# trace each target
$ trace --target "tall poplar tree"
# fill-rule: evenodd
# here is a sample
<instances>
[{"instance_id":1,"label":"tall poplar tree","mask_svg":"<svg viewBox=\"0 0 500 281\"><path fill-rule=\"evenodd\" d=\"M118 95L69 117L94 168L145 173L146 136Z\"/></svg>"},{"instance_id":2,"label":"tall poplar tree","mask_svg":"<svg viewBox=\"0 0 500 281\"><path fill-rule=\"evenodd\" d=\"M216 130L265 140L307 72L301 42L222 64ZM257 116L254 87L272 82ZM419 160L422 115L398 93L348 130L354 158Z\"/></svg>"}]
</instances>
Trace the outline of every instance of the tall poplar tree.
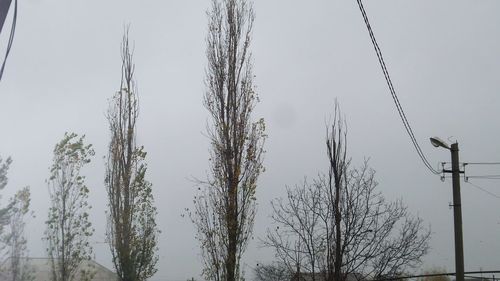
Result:
<instances>
[{"instance_id":1,"label":"tall poplar tree","mask_svg":"<svg viewBox=\"0 0 500 281\"><path fill-rule=\"evenodd\" d=\"M195 206L191 218L197 229L197 238L200 242L204 264L204 276L207 280L224 281L234 281L241 280L240 260L246 248L252 233L256 209L256 190L258 177L263 170L263 148L265 137L265 126L263 118L255 122L251 116L258 99L253 83L253 78L250 47L252 29L254 20L254 13L251 5L244 0L213 0L211 9L208 13L207 57L208 61L204 104L210 115L211 121L208 127L208 135L211 143L210 162L210 174L201 193L195 200Z\"/></svg>"},{"instance_id":2,"label":"tall poplar tree","mask_svg":"<svg viewBox=\"0 0 500 281\"><path fill-rule=\"evenodd\" d=\"M111 135L107 160L105 183L109 200L108 221L109 225L107 235L110 244L114 266L121 281L143 281L155 274L158 259L157 250L157 242L159 231L156 224L155 217L157 213L152 192L152 184L144 178L147 170L146 153L143 147L136 144L136 123L139 112L138 95L134 77L134 70L133 55L130 48L127 29L123 37L121 53L122 61L122 78L120 89L112 98L109 105L108 118Z\"/></svg>"}]
</instances>

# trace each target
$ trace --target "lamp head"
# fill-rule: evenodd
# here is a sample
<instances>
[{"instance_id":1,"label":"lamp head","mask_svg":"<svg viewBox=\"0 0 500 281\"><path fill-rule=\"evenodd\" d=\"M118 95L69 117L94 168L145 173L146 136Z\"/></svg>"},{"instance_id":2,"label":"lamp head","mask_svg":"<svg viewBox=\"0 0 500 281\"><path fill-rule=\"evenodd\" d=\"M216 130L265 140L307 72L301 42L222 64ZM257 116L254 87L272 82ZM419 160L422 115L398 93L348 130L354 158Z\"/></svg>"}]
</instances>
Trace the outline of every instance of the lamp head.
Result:
<instances>
[{"instance_id":1,"label":"lamp head","mask_svg":"<svg viewBox=\"0 0 500 281\"><path fill-rule=\"evenodd\" d=\"M431 137L430 140L431 144L435 147L442 147L448 149L450 149L449 145L444 142L444 141L437 137Z\"/></svg>"}]
</instances>

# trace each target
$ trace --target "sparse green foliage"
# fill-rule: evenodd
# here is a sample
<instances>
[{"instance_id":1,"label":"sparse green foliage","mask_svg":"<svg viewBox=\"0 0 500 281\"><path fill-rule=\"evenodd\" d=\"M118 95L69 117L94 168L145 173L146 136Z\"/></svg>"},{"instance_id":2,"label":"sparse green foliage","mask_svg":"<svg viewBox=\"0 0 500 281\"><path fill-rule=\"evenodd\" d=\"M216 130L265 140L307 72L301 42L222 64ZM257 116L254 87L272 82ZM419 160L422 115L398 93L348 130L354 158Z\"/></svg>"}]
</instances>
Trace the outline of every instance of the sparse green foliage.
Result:
<instances>
[{"instance_id":1,"label":"sparse green foliage","mask_svg":"<svg viewBox=\"0 0 500 281\"><path fill-rule=\"evenodd\" d=\"M6 248L6 254L8 261L7 272L10 280L15 281L29 281L34 279L33 270L26 261L27 255L27 240L24 233L25 227L25 217L29 214L30 198L30 191L29 187L25 187L16 193L14 197L10 199L10 215L9 222L6 233L2 236L2 240Z\"/></svg>"},{"instance_id":2,"label":"sparse green foliage","mask_svg":"<svg viewBox=\"0 0 500 281\"><path fill-rule=\"evenodd\" d=\"M0 191L4 189L8 182L7 173L11 163L12 163L12 159L9 157L5 160L3 160L0 156ZM9 218L10 214L9 212L12 206L10 204L5 207L1 208L0 209L0 233L2 233L5 225L9 223Z\"/></svg>"},{"instance_id":3,"label":"sparse green foliage","mask_svg":"<svg viewBox=\"0 0 500 281\"><path fill-rule=\"evenodd\" d=\"M6 160L3 160L0 156L0 190L4 189L7 184L8 181L7 174L9 167L12 162L12 160L9 156Z\"/></svg>"},{"instance_id":4,"label":"sparse green foliage","mask_svg":"<svg viewBox=\"0 0 500 281\"><path fill-rule=\"evenodd\" d=\"M220 281L238 281L243 279L240 264L240 260L245 250L252 233L256 209L256 190L258 177L264 169L262 163L264 150L265 126L263 118L256 122L252 121L252 112L259 98L254 90L250 46L254 14L252 7L244 0L212 0L212 10L208 14L207 56L208 62L204 103L211 117L211 124L208 128L208 135L211 142L210 165L210 177L205 181L200 181L204 188L194 202L194 210L190 216L197 229L197 238L200 243L204 266L203 275L207 280Z\"/></svg>"},{"instance_id":5,"label":"sparse green foliage","mask_svg":"<svg viewBox=\"0 0 500 281\"><path fill-rule=\"evenodd\" d=\"M24 233L25 224L24 219L29 210L30 196L29 188L25 187L16 193L14 197L9 200L9 203L5 207L0 209L0 228L2 256L6 259L7 263L5 269L6 276L11 280L16 281L28 281L33 279L32 272L23 259L27 253L26 243L27 243ZM0 157L0 191L6 186L8 181L7 174L9 167L12 162L11 158L7 158L4 162Z\"/></svg>"},{"instance_id":6,"label":"sparse green foliage","mask_svg":"<svg viewBox=\"0 0 500 281\"><path fill-rule=\"evenodd\" d=\"M108 224L107 238L110 242L113 261L120 280L125 281L144 281L156 273L156 264L158 260L157 249L157 243L159 231L156 224L155 218L157 214L152 191L152 184L144 178L147 170L146 153L143 147L136 144L136 123L139 109L137 91L134 79L134 65L128 39L128 30L125 31L122 44L122 77L121 88L111 99L108 112L108 118L111 134L107 163L105 183L109 199Z\"/></svg>"},{"instance_id":7,"label":"sparse green foliage","mask_svg":"<svg viewBox=\"0 0 500 281\"><path fill-rule=\"evenodd\" d=\"M75 281L78 276L79 280L90 280L93 275L92 270L86 269L82 271L78 268L82 262L91 259L92 247L89 242L89 238L93 235L94 230L90 221L88 212L91 207L87 202L89 190L85 183L85 177L80 174L84 165L89 163L94 153L91 145L84 144L84 137L73 133L66 133L61 141L55 146L53 163L50 169L50 176L48 181L49 191L51 201L45 234L45 239L48 245L47 251L52 263L52 281Z\"/></svg>"}]
</instances>

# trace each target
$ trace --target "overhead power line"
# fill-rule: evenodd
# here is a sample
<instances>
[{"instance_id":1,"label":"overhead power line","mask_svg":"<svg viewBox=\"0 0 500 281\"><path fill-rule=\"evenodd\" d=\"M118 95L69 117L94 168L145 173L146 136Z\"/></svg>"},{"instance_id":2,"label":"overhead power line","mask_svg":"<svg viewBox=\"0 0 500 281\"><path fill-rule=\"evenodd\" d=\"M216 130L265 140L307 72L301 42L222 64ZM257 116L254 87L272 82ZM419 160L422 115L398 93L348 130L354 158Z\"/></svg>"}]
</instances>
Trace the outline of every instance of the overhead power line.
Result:
<instances>
[{"instance_id":1,"label":"overhead power line","mask_svg":"<svg viewBox=\"0 0 500 281\"><path fill-rule=\"evenodd\" d=\"M488 175L477 175L467 176L467 178L500 178L500 174L492 174Z\"/></svg>"},{"instance_id":2,"label":"overhead power line","mask_svg":"<svg viewBox=\"0 0 500 281\"><path fill-rule=\"evenodd\" d=\"M0 69L0 80L2 79L4 70L5 68L6 62L12 46L16 27L17 19L17 7L18 5L17 0L15 0L14 3L13 19L12 22L11 29L6 51L3 62Z\"/></svg>"},{"instance_id":3,"label":"overhead power line","mask_svg":"<svg viewBox=\"0 0 500 281\"><path fill-rule=\"evenodd\" d=\"M464 165L500 165L500 162L465 162Z\"/></svg>"},{"instance_id":4,"label":"overhead power line","mask_svg":"<svg viewBox=\"0 0 500 281\"><path fill-rule=\"evenodd\" d=\"M417 141L412 129L400 103L393 85L383 58L382 53L379 47L370 24L365 10L361 0L357 0L357 2L367 28L376 53L386 81L392 97L396 106L398 113L409 136L417 153L426 167L434 174L439 174L439 172L433 168L425 156Z\"/></svg>"},{"instance_id":5,"label":"overhead power line","mask_svg":"<svg viewBox=\"0 0 500 281\"><path fill-rule=\"evenodd\" d=\"M400 276L396 277L380 278L376 280L383 281L393 281L397 280L410 279L426 277L448 276L454 276L457 274L453 272L448 272L450 273L445 273L425 274L418 275ZM500 270L494 270L490 271L477 271L463 272L468 275L472 274L476 274L474 275L481 274L491 274L500 273Z\"/></svg>"},{"instance_id":6,"label":"overhead power line","mask_svg":"<svg viewBox=\"0 0 500 281\"><path fill-rule=\"evenodd\" d=\"M466 176L467 181L469 178L476 179L489 179L493 180L500 179L500 175L482 175L478 176Z\"/></svg>"}]
</instances>

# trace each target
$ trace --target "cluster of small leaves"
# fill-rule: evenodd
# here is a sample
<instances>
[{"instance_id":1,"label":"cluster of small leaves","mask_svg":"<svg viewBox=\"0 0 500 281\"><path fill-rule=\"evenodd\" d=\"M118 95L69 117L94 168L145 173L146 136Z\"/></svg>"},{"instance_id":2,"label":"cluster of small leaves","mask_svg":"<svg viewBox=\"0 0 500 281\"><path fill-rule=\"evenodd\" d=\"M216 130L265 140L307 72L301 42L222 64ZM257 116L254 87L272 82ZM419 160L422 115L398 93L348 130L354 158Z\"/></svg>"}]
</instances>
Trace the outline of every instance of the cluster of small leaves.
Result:
<instances>
[{"instance_id":1,"label":"cluster of small leaves","mask_svg":"<svg viewBox=\"0 0 500 281\"><path fill-rule=\"evenodd\" d=\"M92 247L89 242L89 238L93 235L94 230L90 221L88 212L91 207L88 202L89 189L85 184L85 177L80 174L84 165L89 163L94 151L91 146L84 143L85 136L80 137L74 133L66 133L61 141L55 145L53 163L50 169L50 176L48 182L51 205L49 209L48 220L46 221L47 227L44 238L47 242L47 251L52 263L52 281L68 281L78 279L85 280L94 274L91 270L78 270L81 263L92 258Z\"/></svg>"},{"instance_id":2,"label":"cluster of small leaves","mask_svg":"<svg viewBox=\"0 0 500 281\"><path fill-rule=\"evenodd\" d=\"M120 280L127 281L142 281L148 279L157 272L156 265L158 261L158 238L159 232L156 222L157 209L154 205L152 185L145 177L147 166L145 160L147 154L142 146L136 146L136 122L139 111L137 89L135 85L133 57L129 46L128 35L128 29L123 36L122 51L122 81L120 89L110 101L108 115L111 137L108 154L105 182L109 200L108 223L107 237L109 241L114 265Z\"/></svg>"},{"instance_id":3,"label":"cluster of small leaves","mask_svg":"<svg viewBox=\"0 0 500 281\"><path fill-rule=\"evenodd\" d=\"M9 156L6 160L3 160L0 156L0 190L4 189L7 184L8 181L7 174L9 167L12 162L12 160Z\"/></svg>"},{"instance_id":4,"label":"cluster of small leaves","mask_svg":"<svg viewBox=\"0 0 500 281\"><path fill-rule=\"evenodd\" d=\"M252 233L256 209L256 193L257 179L264 168L262 164L264 151L263 146L266 138L264 119L252 122L252 112L259 98L254 90L251 57L249 49L254 18L253 8L244 0L212 0L212 10L208 13L209 23L207 39L207 56L208 62L204 103L211 117L211 123L207 129L211 143L210 162L210 175L206 181L199 181L204 188L194 201L194 211L189 215L197 229L197 238L200 242L204 266L203 275L207 280L224 281L234 281L243 279L240 270L240 259L246 248Z\"/></svg>"},{"instance_id":5,"label":"cluster of small leaves","mask_svg":"<svg viewBox=\"0 0 500 281\"><path fill-rule=\"evenodd\" d=\"M4 189L8 182L7 174L11 163L12 163L12 159L9 157L5 160L3 160L0 156L0 190ZM0 208L0 233L2 233L5 226L5 225L9 223L10 211L10 210L12 206L10 204L2 208Z\"/></svg>"}]
</instances>

